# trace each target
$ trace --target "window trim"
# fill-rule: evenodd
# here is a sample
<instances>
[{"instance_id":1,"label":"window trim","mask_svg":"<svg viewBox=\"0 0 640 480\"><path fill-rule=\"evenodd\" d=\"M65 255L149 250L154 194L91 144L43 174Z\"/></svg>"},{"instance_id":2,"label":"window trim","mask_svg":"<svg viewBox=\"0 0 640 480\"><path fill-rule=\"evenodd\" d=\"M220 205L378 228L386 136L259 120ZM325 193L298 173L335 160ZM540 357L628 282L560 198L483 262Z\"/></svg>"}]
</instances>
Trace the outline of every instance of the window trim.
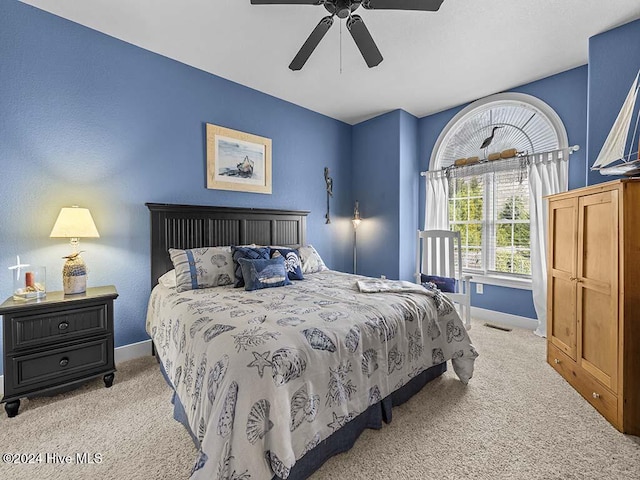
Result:
<instances>
[{"instance_id":1,"label":"window trim","mask_svg":"<svg viewBox=\"0 0 640 480\"><path fill-rule=\"evenodd\" d=\"M505 92L483 98L471 103L454 115L442 130L437 139L431 152L428 170L435 171L441 168L437 165L438 155L442 147L449 139L457 125L475 115L480 110L485 110L490 104L511 103L519 103L528 108L535 108L548 119L558 136L559 148L568 148L569 144L566 128L560 117L553 108L541 99L528 94L513 92ZM472 282L530 290L532 289L532 278L523 278L516 275L497 275L486 272L480 274L476 272L463 270L463 274L472 276ZM487 213L482 211L485 218ZM487 207L483 206L483 210Z\"/></svg>"},{"instance_id":2,"label":"window trim","mask_svg":"<svg viewBox=\"0 0 640 480\"><path fill-rule=\"evenodd\" d=\"M504 287L528 290L532 290L532 278L523 278L515 276L507 276L487 274L479 274L472 272L468 272L463 270L463 274L471 276L471 283L479 283Z\"/></svg>"},{"instance_id":3,"label":"window trim","mask_svg":"<svg viewBox=\"0 0 640 480\"><path fill-rule=\"evenodd\" d=\"M547 117L558 136L559 144L559 148L568 148L569 144L566 129L561 119L554 109L541 99L528 94L512 92L507 92L489 96L476 101L470 104L455 115L442 130L432 150L428 170L438 170L440 167L436 165L437 161L438 153L443 145L448 141L455 127L459 122L463 122L472 116L476 114L478 110L485 109L489 104L506 102L513 103L519 103L529 108L533 107L538 110Z\"/></svg>"}]
</instances>

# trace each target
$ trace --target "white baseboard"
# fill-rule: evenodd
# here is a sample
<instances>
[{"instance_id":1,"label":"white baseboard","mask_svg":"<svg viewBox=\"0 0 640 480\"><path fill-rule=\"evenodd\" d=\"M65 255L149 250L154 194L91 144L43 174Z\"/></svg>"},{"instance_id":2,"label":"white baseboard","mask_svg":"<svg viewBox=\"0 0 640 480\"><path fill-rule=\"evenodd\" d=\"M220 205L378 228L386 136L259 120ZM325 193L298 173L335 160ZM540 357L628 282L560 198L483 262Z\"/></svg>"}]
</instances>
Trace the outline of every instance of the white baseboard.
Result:
<instances>
[{"instance_id":1,"label":"white baseboard","mask_svg":"<svg viewBox=\"0 0 640 480\"><path fill-rule=\"evenodd\" d=\"M471 307L471 316L476 319L504 326L528 329L529 330L536 330L538 326L538 322L536 319L490 310L477 307Z\"/></svg>"},{"instance_id":2,"label":"white baseboard","mask_svg":"<svg viewBox=\"0 0 640 480\"><path fill-rule=\"evenodd\" d=\"M118 363L149 355L151 355L151 339L127 345L115 348L114 355L115 363L118 364ZM4 376L0 374L0 399L4 394Z\"/></svg>"},{"instance_id":3,"label":"white baseboard","mask_svg":"<svg viewBox=\"0 0 640 480\"><path fill-rule=\"evenodd\" d=\"M118 363L133 359L151 355L151 339L131 344L115 348L115 363L118 364Z\"/></svg>"}]
</instances>

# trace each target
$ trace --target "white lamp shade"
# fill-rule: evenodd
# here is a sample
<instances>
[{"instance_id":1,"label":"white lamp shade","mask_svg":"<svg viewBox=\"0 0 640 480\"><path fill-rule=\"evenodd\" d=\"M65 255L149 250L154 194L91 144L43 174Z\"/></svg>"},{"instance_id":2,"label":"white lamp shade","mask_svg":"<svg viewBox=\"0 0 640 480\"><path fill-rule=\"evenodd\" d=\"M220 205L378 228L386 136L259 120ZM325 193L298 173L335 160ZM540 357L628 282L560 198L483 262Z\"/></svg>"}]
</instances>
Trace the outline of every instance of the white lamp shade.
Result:
<instances>
[{"instance_id":1,"label":"white lamp shade","mask_svg":"<svg viewBox=\"0 0 640 480\"><path fill-rule=\"evenodd\" d=\"M89 210L85 208L73 207L63 207L57 219L51 232L50 237L55 238L98 238L99 234L96 227Z\"/></svg>"}]
</instances>

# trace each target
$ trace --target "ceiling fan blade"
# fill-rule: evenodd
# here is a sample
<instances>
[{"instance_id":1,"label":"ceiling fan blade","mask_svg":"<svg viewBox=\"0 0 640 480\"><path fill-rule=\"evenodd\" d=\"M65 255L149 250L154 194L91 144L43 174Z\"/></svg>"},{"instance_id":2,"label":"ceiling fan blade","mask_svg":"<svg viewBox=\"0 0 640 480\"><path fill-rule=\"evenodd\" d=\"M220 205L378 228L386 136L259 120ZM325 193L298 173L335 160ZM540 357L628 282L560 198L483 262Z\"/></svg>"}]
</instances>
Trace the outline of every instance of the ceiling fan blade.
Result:
<instances>
[{"instance_id":1,"label":"ceiling fan blade","mask_svg":"<svg viewBox=\"0 0 640 480\"><path fill-rule=\"evenodd\" d=\"M382 9L405 10L432 11L438 11L444 0L364 0L361 5L366 9Z\"/></svg>"},{"instance_id":2,"label":"ceiling fan blade","mask_svg":"<svg viewBox=\"0 0 640 480\"><path fill-rule=\"evenodd\" d=\"M301 48L289 66L291 70L296 71L301 69L326 34L333 23L333 16L327 16L322 19L310 35Z\"/></svg>"},{"instance_id":3,"label":"ceiling fan blade","mask_svg":"<svg viewBox=\"0 0 640 480\"><path fill-rule=\"evenodd\" d=\"M347 22L347 27L366 62L370 69L382 63L383 58L380 52L362 19L359 15L352 15Z\"/></svg>"},{"instance_id":4,"label":"ceiling fan blade","mask_svg":"<svg viewBox=\"0 0 640 480\"><path fill-rule=\"evenodd\" d=\"M251 0L251 5L265 5L280 4L284 5L285 4L289 5L293 4L306 5L319 5L323 3L323 0Z\"/></svg>"}]
</instances>

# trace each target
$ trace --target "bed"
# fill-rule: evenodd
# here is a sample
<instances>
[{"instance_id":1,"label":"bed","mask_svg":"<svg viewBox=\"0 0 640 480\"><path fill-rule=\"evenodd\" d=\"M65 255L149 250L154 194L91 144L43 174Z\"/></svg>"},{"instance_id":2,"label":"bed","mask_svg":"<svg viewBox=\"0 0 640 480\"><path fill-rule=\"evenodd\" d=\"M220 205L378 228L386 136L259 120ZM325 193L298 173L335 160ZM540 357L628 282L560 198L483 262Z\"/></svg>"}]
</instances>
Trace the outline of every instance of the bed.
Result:
<instances>
[{"instance_id":1,"label":"bed","mask_svg":"<svg viewBox=\"0 0 640 480\"><path fill-rule=\"evenodd\" d=\"M306 211L297 211L147 204L151 214L151 292L146 327L165 378L173 390L174 417L185 425L199 449L190 478L195 479L265 480L306 478L331 456L349 449L365 428L379 428L391 419L391 407L405 401L446 370L446 362L450 359L457 375L465 384L471 379L476 352L461 321L451 303L438 292L405 282L386 282L324 269L286 286L249 291L228 286L182 291L157 283L159 278L174 267L167 250L253 244L297 248L306 244Z\"/></svg>"}]
</instances>

